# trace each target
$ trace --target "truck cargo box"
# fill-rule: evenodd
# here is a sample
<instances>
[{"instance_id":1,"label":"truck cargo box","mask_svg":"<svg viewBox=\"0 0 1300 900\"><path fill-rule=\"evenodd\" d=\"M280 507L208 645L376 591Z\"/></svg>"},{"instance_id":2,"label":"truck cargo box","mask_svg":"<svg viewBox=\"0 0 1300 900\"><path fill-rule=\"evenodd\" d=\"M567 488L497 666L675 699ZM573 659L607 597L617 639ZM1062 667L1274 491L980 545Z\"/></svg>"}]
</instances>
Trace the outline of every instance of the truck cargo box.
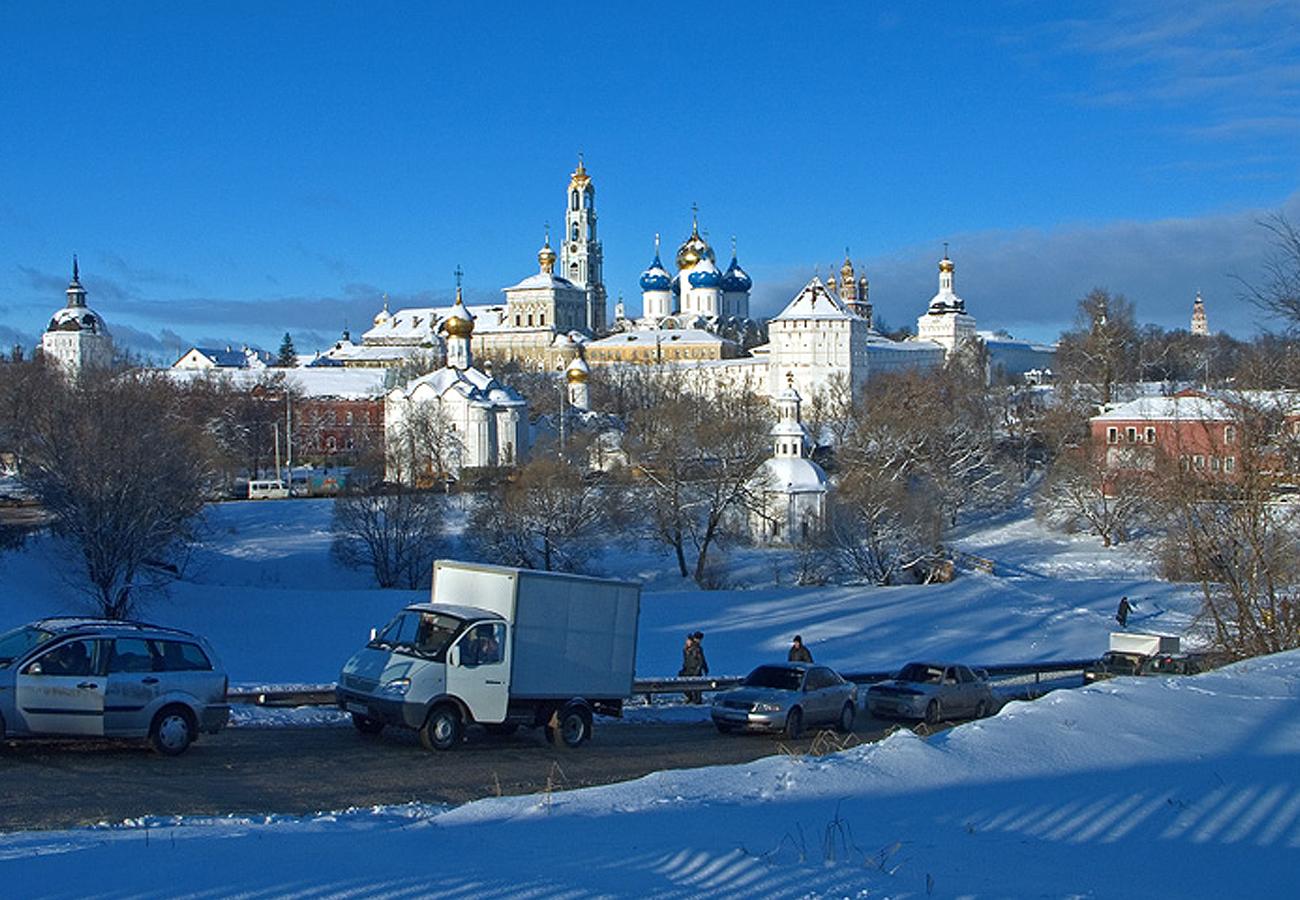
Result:
<instances>
[{"instance_id":1,"label":"truck cargo box","mask_svg":"<svg viewBox=\"0 0 1300 900\"><path fill-rule=\"evenodd\" d=\"M1176 636L1123 632L1111 632L1109 648L1112 651L1147 656L1168 653L1178 653L1180 648L1180 639Z\"/></svg>"}]
</instances>

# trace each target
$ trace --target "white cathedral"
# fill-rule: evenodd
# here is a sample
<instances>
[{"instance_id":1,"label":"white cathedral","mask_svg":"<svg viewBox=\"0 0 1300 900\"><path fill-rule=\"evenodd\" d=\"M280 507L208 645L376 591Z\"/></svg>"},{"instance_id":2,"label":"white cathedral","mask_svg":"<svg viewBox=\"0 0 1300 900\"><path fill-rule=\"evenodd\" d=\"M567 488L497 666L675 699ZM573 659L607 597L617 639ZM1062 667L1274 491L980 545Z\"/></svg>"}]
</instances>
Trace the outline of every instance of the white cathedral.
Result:
<instances>
[{"instance_id":1,"label":"white cathedral","mask_svg":"<svg viewBox=\"0 0 1300 900\"><path fill-rule=\"evenodd\" d=\"M87 306L86 299L87 292L80 283L78 262L74 254L72 278L66 291L67 299L66 306L53 315L42 337L41 349L44 358L57 364L64 372L73 377L88 369L108 367L113 361L113 342L103 318Z\"/></svg>"}]
</instances>

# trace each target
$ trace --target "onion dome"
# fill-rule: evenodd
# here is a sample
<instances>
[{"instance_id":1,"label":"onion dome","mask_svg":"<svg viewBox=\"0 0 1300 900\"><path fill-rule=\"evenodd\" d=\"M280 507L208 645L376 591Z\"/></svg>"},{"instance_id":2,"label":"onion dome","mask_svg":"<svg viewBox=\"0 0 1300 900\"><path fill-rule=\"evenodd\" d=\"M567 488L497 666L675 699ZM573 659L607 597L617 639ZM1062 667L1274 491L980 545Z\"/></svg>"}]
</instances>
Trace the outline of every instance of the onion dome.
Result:
<instances>
[{"instance_id":1,"label":"onion dome","mask_svg":"<svg viewBox=\"0 0 1300 900\"><path fill-rule=\"evenodd\" d=\"M727 292L749 292L752 287L752 280L744 270L739 266L734 248L733 255L729 265L721 280L721 288Z\"/></svg>"},{"instance_id":2,"label":"onion dome","mask_svg":"<svg viewBox=\"0 0 1300 900\"><path fill-rule=\"evenodd\" d=\"M589 184L591 180L587 172L582 155L580 152L578 165L571 177L571 188L583 189Z\"/></svg>"},{"instance_id":3,"label":"onion dome","mask_svg":"<svg viewBox=\"0 0 1300 900\"><path fill-rule=\"evenodd\" d=\"M548 274L552 274L557 256L553 249L549 246L549 228L547 228L546 236L544 242L544 246L538 251L538 258L540 266L540 272Z\"/></svg>"},{"instance_id":4,"label":"onion dome","mask_svg":"<svg viewBox=\"0 0 1300 900\"><path fill-rule=\"evenodd\" d=\"M455 303L440 326L450 337L470 337L474 329L474 319L463 303L460 287L458 285Z\"/></svg>"},{"instance_id":5,"label":"onion dome","mask_svg":"<svg viewBox=\"0 0 1300 900\"><path fill-rule=\"evenodd\" d=\"M672 279L670 275L661 263L659 248L659 235L656 233L655 246L655 255L651 264L642 274L639 281L640 287L643 292L656 291L665 291L671 288Z\"/></svg>"},{"instance_id":6,"label":"onion dome","mask_svg":"<svg viewBox=\"0 0 1300 900\"><path fill-rule=\"evenodd\" d=\"M565 373L565 377L569 383L583 383L588 381L590 374L589 367L581 357L575 357L567 367Z\"/></svg>"},{"instance_id":7,"label":"onion dome","mask_svg":"<svg viewBox=\"0 0 1300 900\"><path fill-rule=\"evenodd\" d=\"M846 284L851 284L854 280L854 268L849 257L848 248L846 248L846 256L840 271L841 275L841 283Z\"/></svg>"},{"instance_id":8,"label":"onion dome","mask_svg":"<svg viewBox=\"0 0 1300 900\"><path fill-rule=\"evenodd\" d=\"M692 233L679 247L676 258L676 262L679 270L686 270L692 268L701 260L706 258L711 262L715 260L714 252L707 242L700 236L698 229L698 220L693 217Z\"/></svg>"},{"instance_id":9,"label":"onion dome","mask_svg":"<svg viewBox=\"0 0 1300 900\"><path fill-rule=\"evenodd\" d=\"M388 296L385 292L383 296L383 306L380 312L376 314L373 320L374 326L380 326L392 319L388 309Z\"/></svg>"},{"instance_id":10,"label":"onion dome","mask_svg":"<svg viewBox=\"0 0 1300 900\"><path fill-rule=\"evenodd\" d=\"M938 266L940 272L947 273L952 273L954 270L954 264L945 254L945 257L939 261Z\"/></svg>"},{"instance_id":11,"label":"onion dome","mask_svg":"<svg viewBox=\"0 0 1300 900\"><path fill-rule=\"evenodd\" d=\"M693 288L716 288L720 286L722 275L710 259L704 257L689 271L688 281Z\"/></svg>"}]
</instances>

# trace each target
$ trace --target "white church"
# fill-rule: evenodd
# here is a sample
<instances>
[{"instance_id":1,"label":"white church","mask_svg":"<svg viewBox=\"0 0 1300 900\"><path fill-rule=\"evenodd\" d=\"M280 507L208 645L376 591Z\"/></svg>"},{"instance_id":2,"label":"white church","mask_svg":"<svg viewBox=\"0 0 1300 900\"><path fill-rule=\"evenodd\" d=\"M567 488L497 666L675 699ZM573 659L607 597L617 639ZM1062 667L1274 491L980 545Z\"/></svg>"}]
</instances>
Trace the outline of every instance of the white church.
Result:
<instances>
[{"instance_id":1,"label":"white church","mask_svg":"<svg viewBox=\"0 0 1300 900\"><path fill-rule=\"evenodd\" d=\"M86 304L87 292L80 282L78 262L74 254L72 279L66 291L67 304L53 315L42 337L41 350L44 358L55 363L68 375L75 377L86 369L110 367L113 357L113 342L104 319Z\"/></svg>"}]
</instances>

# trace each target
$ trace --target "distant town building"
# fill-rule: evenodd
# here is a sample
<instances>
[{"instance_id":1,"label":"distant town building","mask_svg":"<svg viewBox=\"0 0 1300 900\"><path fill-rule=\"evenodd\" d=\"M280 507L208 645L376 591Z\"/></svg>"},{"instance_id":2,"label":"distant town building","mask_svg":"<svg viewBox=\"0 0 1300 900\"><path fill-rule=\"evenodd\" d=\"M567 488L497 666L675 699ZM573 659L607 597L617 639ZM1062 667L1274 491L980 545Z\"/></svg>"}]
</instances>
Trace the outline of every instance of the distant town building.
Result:
<instances>
[{"instance_id":1,"label":"distant town building","mask_svg":"<svg viewBox=\"0 0 1300 900\"><path fill-rule=\"evenodd\" d=\"M53 315L43 335L41 348L44 358L58 364L69 376L76 377L85 370L110 366L113 358L113 342L103 318L86 304L87 292L80 282L78 261L74 254L72 278L66 291L67 304Z\"/></svg>"},{"instance_id":2,"label":"distant town building","mask_svg":"<svg viewBox=\"0 0 1300 900\"><path fill-rule=\"evenodd\" d=\"M235 350L229 345L223 348L193 347L185 352L173 365L173 369L266 369L276 360L270 352L244 346Z\"/></svg>"}]
</instances>

